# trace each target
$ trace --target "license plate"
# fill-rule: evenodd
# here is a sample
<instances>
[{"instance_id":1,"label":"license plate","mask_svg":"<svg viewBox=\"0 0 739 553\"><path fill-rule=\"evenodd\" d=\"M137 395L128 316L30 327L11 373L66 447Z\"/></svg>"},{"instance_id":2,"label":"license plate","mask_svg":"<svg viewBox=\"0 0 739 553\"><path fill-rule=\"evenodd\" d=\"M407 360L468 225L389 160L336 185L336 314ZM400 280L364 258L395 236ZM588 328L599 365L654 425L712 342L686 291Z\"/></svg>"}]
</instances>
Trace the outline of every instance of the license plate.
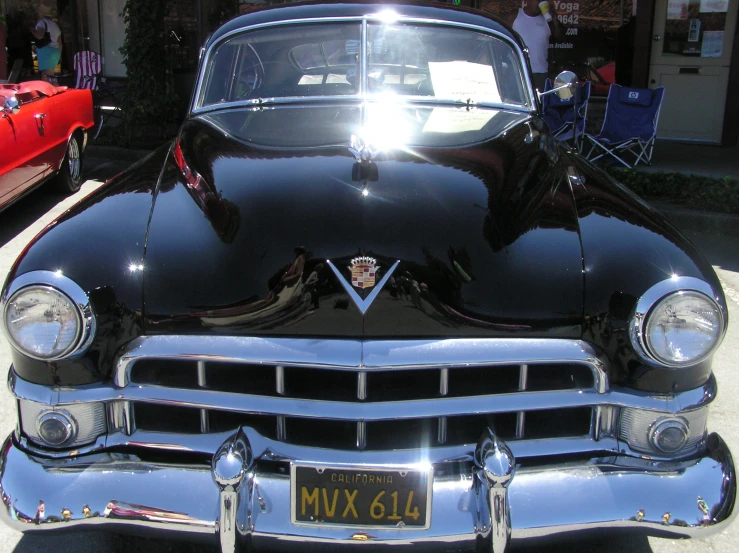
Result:
<instances>
[{"instance_id":1,"label":"license plate","mask_svg":"<svg viewBox=\"0 0 739 553\"><path fill-rule=\"evenodd\" d=\"M364 528L377 527L408 529L428 529L430 522L429 517L431 498L432 470L335 467L308 465L291 465L291 517L293 523L308 525L338 525Z\"/></svg>"}]
</instances>

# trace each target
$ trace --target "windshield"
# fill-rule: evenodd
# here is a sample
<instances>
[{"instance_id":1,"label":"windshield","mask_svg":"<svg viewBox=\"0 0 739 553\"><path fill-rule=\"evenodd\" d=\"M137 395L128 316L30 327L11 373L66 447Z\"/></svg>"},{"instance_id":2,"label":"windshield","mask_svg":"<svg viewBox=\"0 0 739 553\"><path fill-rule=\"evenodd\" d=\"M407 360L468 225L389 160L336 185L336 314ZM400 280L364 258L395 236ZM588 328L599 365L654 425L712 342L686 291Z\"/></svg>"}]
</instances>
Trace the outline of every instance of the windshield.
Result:
<instances>
[{"instance_id":1,"label":"windshield","mask_svg":"<svg viewBox=\"0 0 739 553\"><path fill-rule=\"evenodd\" d=\"M197 107L205 107L219 104L271 98L339 97L359 95L391 95L450 101L525 106L529 103L519 55L514 46L501 38L467 29L440 25L370 23L367 27L367 48L362 48L362 26L360 22L312 23L279 25L238 34L217 45L208 56ZM363 50L368 59L362 65ZM362 74L362 66L366 67L366 75Z\"/></svg>"}]
</instances>

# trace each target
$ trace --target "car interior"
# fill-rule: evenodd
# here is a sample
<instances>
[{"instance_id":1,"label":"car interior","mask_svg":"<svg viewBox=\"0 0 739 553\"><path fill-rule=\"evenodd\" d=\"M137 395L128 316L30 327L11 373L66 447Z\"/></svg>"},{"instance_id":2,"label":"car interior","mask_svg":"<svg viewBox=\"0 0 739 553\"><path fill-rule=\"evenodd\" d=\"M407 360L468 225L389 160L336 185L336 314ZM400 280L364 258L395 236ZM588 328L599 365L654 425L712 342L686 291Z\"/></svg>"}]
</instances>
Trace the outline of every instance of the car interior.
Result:
<instances>
[{"instance_id":1,"label":"car interior","mask_svg":"<svg viewBox=\"0 0 739 553\"><path fill-rule=\"evenodd\" d=\"M210 58L203 94L200 101L201 106L268 98L349 96L358 94L360 89L361 27L356 23L313 23L269 28L238 35L217 46ZM483 100L524 105L526 97L520 64L513 48L500 39L464 29L434 25L393 25L371 24L368 29L368 43L367 92L372 94L431 97L446 97L446 93L436 90L447 75L442 80L439 73L462 69L489 72L487 83L466 86L496 88L491 93L485 91ZM456 79L470 79L466 77L452 75Z\"/></svg>"}]
</instances>

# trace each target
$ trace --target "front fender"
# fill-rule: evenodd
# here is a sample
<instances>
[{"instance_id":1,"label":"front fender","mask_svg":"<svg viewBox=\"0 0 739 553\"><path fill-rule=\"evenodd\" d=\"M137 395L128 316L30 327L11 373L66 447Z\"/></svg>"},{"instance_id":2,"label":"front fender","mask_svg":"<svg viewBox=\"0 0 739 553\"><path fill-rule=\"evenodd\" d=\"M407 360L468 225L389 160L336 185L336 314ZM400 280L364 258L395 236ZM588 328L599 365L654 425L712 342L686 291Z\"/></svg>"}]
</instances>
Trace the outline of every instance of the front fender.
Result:
<instances>
[{"instance_id":1,"label":"front fender","mask_svg":"<svg viewBox=\"0 0 739 553\"><path fill-rule=\"evenodd\" d=\"M580 182L571 182L582 239L585 279L585 312L584 339L602 348L612 360L614 382L646 391L680 391L695 388L705 383L711 372L711 359L689 369L669 369L646 366L634 352L628 334L628 327L639 298L653 285L676 275L697 278L708 283L724 312L724 319L728 320L722 288L714 270L692 243L660 213L604 172L578 156L572 156L567 160L577 171Z\"/></svg>"},{"instance_id":2,"label":"front fender","mask_svg":"<svg viewBox=\"0 0 739 553\"><path fill-rule=\"evenodd\" d=\"M143 262L149 218L161 180L162 166L170 148L166 145L110 181L48 225L26 248L16 261L9 274L5 289L18 276L34 271L60 272L78 284L87 294L97 318L97 332L91 347L80 356L53 363L32 360L11 348L15 371L23 378L32 382L51 385L79 385L103 380L109 375L116 349L141 333Z\"/></svg>"}]
</instances>

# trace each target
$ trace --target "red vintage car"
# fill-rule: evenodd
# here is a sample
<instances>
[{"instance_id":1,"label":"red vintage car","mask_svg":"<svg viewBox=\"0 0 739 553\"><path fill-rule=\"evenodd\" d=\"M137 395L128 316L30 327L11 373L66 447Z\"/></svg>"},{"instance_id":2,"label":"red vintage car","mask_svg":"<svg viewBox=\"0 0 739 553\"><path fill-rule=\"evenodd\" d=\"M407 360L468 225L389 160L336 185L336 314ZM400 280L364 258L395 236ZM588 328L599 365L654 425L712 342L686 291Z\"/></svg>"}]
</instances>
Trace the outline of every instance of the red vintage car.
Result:
<instances>
[{"instance_id":1,"label":"red vintage car","mask_svg":"<svg viewBox=\"0 0 739 553\"><path fill-rule=\"evenodd\" d=\"M87 143L87 134L94 124L92 95L90 90L79 90L55 86L43 81L30 81L17 84L0 84L0 211L45 181L53 179L58 188L68 193L76 192L81 184L82 153Z\"/></svg>"},{"instance_id":2,"label":"red vintage car","mask_svg":"<svg viewBox=\"0 0 739 553\"><path fill-rule=\"evenodd\" d=\"M616 82L615 77L615 62L611 62L598 68L596 68L589 64L586 65L586 72L585 79L591 81L591 95L596 96L607 96L610 89L610 85Z\"/></svg>"}]
</instances>

